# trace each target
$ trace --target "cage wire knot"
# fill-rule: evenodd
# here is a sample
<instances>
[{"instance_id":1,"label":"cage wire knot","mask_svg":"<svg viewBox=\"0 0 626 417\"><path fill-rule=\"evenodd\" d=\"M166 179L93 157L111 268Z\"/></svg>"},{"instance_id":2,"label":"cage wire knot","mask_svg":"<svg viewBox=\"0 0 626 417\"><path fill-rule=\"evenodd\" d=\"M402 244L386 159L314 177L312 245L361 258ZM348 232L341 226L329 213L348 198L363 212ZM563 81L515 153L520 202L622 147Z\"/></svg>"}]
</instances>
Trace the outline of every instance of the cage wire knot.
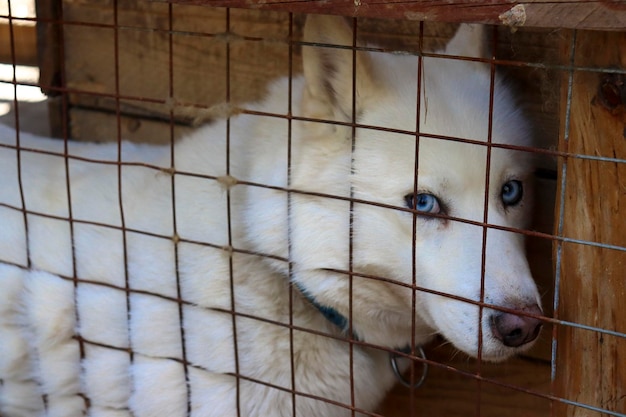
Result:
<instances>
[{"instance_id":1,"label":"cage wire knot","mask_svg":"<svg viewBox=\"0 0 626 417\"><path fill-rule=\"evenodd\" d=\"M422 363L422 373L420 378L414 383L404 377L401 372L398 365L397 360L401 356L391 352L389 354L390 362L392 369L397 380L403 385L408 388L418 388L424 383L428 373L428 364L425 362ZM422 347L417 347L416 352L418 356L425 360L427 359L424 351ZM410 349L406 349L406 353L410 353Z\"/></svg>"}]
</instances>

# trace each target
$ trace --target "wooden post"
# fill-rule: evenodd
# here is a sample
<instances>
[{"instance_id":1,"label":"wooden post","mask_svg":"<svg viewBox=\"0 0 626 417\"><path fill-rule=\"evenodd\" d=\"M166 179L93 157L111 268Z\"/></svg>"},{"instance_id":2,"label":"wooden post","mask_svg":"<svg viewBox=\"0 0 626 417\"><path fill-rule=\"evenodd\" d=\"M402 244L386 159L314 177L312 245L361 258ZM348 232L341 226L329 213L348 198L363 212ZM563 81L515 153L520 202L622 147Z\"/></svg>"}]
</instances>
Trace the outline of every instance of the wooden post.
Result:
<instances>
[{"instance_id":1,"label":"wooden post","mask_svg":"<svg viewBox=\"0 0 626 417\"><path fill-rule=\"evenodd\" d=\"M559 143L560 151L610 159L602 161L571 156L559 158L559 175L565 167L565 183L558 191L565 197L559 205L561 194L557 195L556 228L559 235L558 218L563 218L561 235L567 239L575 239L613 246L605 247L565 241L554 245L561 253L561 262L557 264L560 274L559 302L557 311L558 319L622 333L620 336L564 325L557 326L556 371L554 381L554 393L559 397L617 413L626 413L626 336L626 241L626 76L589 71L577 70L573 72L569 113L566 104L569 74L565 74L562 114L562 132ZM618 33L579 31L576 36L574 65L580 67L626 69L626 33ZM583 407L554 402L553 416L602 416L615 414L594 412ZM564 42L567 60L570 54L570 42Z\"/></svg>"}]
</instances>

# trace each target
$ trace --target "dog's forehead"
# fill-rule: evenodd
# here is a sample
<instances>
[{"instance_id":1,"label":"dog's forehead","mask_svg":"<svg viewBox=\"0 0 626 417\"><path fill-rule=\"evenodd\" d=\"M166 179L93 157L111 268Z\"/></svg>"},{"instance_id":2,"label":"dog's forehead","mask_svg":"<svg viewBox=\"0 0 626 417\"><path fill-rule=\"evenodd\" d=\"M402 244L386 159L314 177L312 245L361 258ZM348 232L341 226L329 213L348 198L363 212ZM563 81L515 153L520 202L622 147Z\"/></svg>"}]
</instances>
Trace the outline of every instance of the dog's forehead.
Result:
<instances>
[{"instance_id":1,"label":"dog's forehead","mask_svg":"<svg viewBox=\"0 0 626 417\"><path fill-rule=\"evenodd\" d=\"M354 163L356 171L367 176L369 183L368 187L377 187L395 193L404 192L412 189L415 178L415 169L417 168L418 188L436 193L448 192L461 194L471 190L477 195L484 195L483 191L486 186L486 170L489 165L490 189L499 189L503 182L511 178L526 178L531 166L527 153L508 149L492 148L490 153L488 144L465 143L461 141L421 136L418 141L414 135L384 132L368 129L363 131L356 142Z\"/></svg>"},{"instance_id":2,"label":"dog's forehead","mask_svg":"<svg viewBox=\"0 0 626 417\"><path fill-rule=\"evenodd\" d=\"M484 146L434 138L420 138L418 166L420 177L417 182L432 187L451 189L464 189L476 187L484 188L486 175L486 161L487 153Z\"/></svg>"},{"instance_id":3,"label":"dog's forehead","mask_svg":"<svg viewBox=\"0 0 626 417\"><path fill-rule=\"evenodd\" d=\"M492 77L491 68L488 64L441 58L424 58L420 67L417 57L385 54L376 54L374 61L379 73L385 73L386 77L378 77L382 85L382 92L363 114L361 124L408 131L417 131L423 134L476 141L510 144L529 144L530 137L525 119L521 114L515 98L499 76ZM418 72L422 73L420 89L417 88ZM420 119L417 123L418 103Z\"/></svg>"},{"instance_id":4,"label":"dog's forehead","mask_svg":"<svg viewBox=\"0 0 626 417\"><path fill-rule=\"evenodd\" d=\"M492 155L498 154L487 163L489 143L527 145L531 141L526 122L509 91L501 84L497 76L493 87L490 68L487 64L480 64L443 59L424 59L422 85L418 92L417 80L418 62L417 57L393 56L398 65L387 66L382 91L362 114L360 125L382 127L386 129L359 129L356 150L368 154L354 160L358 166L364 160L362 169L369 169L373 172L391 172L392 175L369 179L375 183L393 183L400 187L411 188L414 180L415 167L419 166L418 177L419 187L434 189L484 189L486 185L486 165L490 166L491 188L500 186L507 177L523 177L529 169L528 157L524 153L491 147ZM420 118L417 122L418 102ZM379 64L387 59L381 56ZM491 101L491 86L493 90L493 101Z\"/></svg>"}]
</instances>

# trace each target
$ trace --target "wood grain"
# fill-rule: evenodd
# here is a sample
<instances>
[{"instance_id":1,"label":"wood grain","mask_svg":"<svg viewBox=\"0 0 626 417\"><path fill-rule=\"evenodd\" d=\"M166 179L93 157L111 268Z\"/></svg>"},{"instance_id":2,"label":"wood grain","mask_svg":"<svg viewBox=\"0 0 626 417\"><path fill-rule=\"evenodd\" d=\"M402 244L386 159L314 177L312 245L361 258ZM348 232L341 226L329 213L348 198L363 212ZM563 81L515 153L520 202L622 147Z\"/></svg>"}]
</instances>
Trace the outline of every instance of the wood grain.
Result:
<instances>
[{"instance_id":1,"label":"wood grain","mask_svg":"<svg viewBox=\"0 0 626 417\"><path fill-rule=\"evenodd\" d=\"M479 1L471 0L416 0L412 1L400 0L215 0L160 0L174 3L206 5L239 8L255 8L267 10L278 10L302 13L336 14L357 17L372 17L426 21L469 22L515 26L615 30L620 30L626 27L626 2L622 0L591 1L587 0L529 0L522 2L511 0L500 1L488 0Z\"/></svg>"},{"instance_id":2,"label":"wood grain","mask_svg":"<svg viewBox=\"0 0 626 417\"><path fill-rule=\"evenodd\" d=\"M612 158L609 162L577 158L564 158L559 161L560 168L566 167L565 184L559 191L564 194L563 205L557 206L557 218L563 210L563 224L562 235L566 238L601 244L616 246L621 249L606 248L566 241L555 248L561 251L560 271L561 275L558 315L560 319L622 333L621 337L564 325L558 326L556 334L557 340L555 394L563 398L619 413L626 413L626 296L626 114L623 103L614 102L608 107L598 89L611 75L590 71L575 71L573 75L571 107L570 114L564 111L562 119L564 127L559 146L561 150L576 154ZM583 66L626 69L626 33L578 32L576 40L575 64ZM594 413L584 408L561 404L555 404L554 416L587 416L606 415ZM565 54L569 54L569 43L565 42ZM565 88L563 95L565 101L568 92ZM620 81L615 86L619 92Z\"/></svg>"},{"instance_id":3,"label":"wood grain","mask_svg":"<svg viewBox=\"0 0 626 417\"><path fill-rule=\"evenodd\" d=\"M177 7L172 16L173 34L169 32L169 5L134 0L121 3L118 9L118 24L125 29L115 30L113 23L113 6L107 2L86 2L71 0L64 3L64 18L70 21L91 23L101 26L79 25L64 25L65 57L64 62L67 86L71 90L70 103L76 106L116 111L116 96L122 97L119 103L121 112L126 114L167 120L173 105L191 104L206 108L226 101L228 76L232 80L229 91L231 102L238 103L257 100L264 95L266 85L274 78L288 73L288 15L270 12L261 16L256 11L242 10L232 13L232 38L225 36L225 11L217 8ZM227 75L226 58L227 39L230 46L230 75ZM296 60L294 72L299 68ZM263 36L265 41L255 40Z\"/></svg>"}]
</instances>

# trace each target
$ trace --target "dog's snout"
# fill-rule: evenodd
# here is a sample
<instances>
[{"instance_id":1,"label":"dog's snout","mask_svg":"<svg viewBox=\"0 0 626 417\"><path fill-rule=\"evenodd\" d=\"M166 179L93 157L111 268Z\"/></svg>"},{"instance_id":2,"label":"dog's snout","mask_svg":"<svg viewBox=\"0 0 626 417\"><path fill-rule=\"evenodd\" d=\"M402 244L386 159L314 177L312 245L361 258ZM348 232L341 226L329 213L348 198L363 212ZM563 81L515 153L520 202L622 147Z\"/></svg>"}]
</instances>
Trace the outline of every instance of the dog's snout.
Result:
<instances>
[{"instance_id":1,"label":"dog's snout","mask_svg":"<svg viewBox=\"0 0 626 417\"><path fill-rule=\"evenodd\" d=\"M536 339L541 329L542 325L541 321L537 318L509 313L502 312L491 316L491 328L494 336L502 342L505 346L512 347L518 347L528 343ZM541 315L543 310L536 304L534 305L525 307L518 311L525 313L537 315Z\"/></svg>"}]
</instances>

